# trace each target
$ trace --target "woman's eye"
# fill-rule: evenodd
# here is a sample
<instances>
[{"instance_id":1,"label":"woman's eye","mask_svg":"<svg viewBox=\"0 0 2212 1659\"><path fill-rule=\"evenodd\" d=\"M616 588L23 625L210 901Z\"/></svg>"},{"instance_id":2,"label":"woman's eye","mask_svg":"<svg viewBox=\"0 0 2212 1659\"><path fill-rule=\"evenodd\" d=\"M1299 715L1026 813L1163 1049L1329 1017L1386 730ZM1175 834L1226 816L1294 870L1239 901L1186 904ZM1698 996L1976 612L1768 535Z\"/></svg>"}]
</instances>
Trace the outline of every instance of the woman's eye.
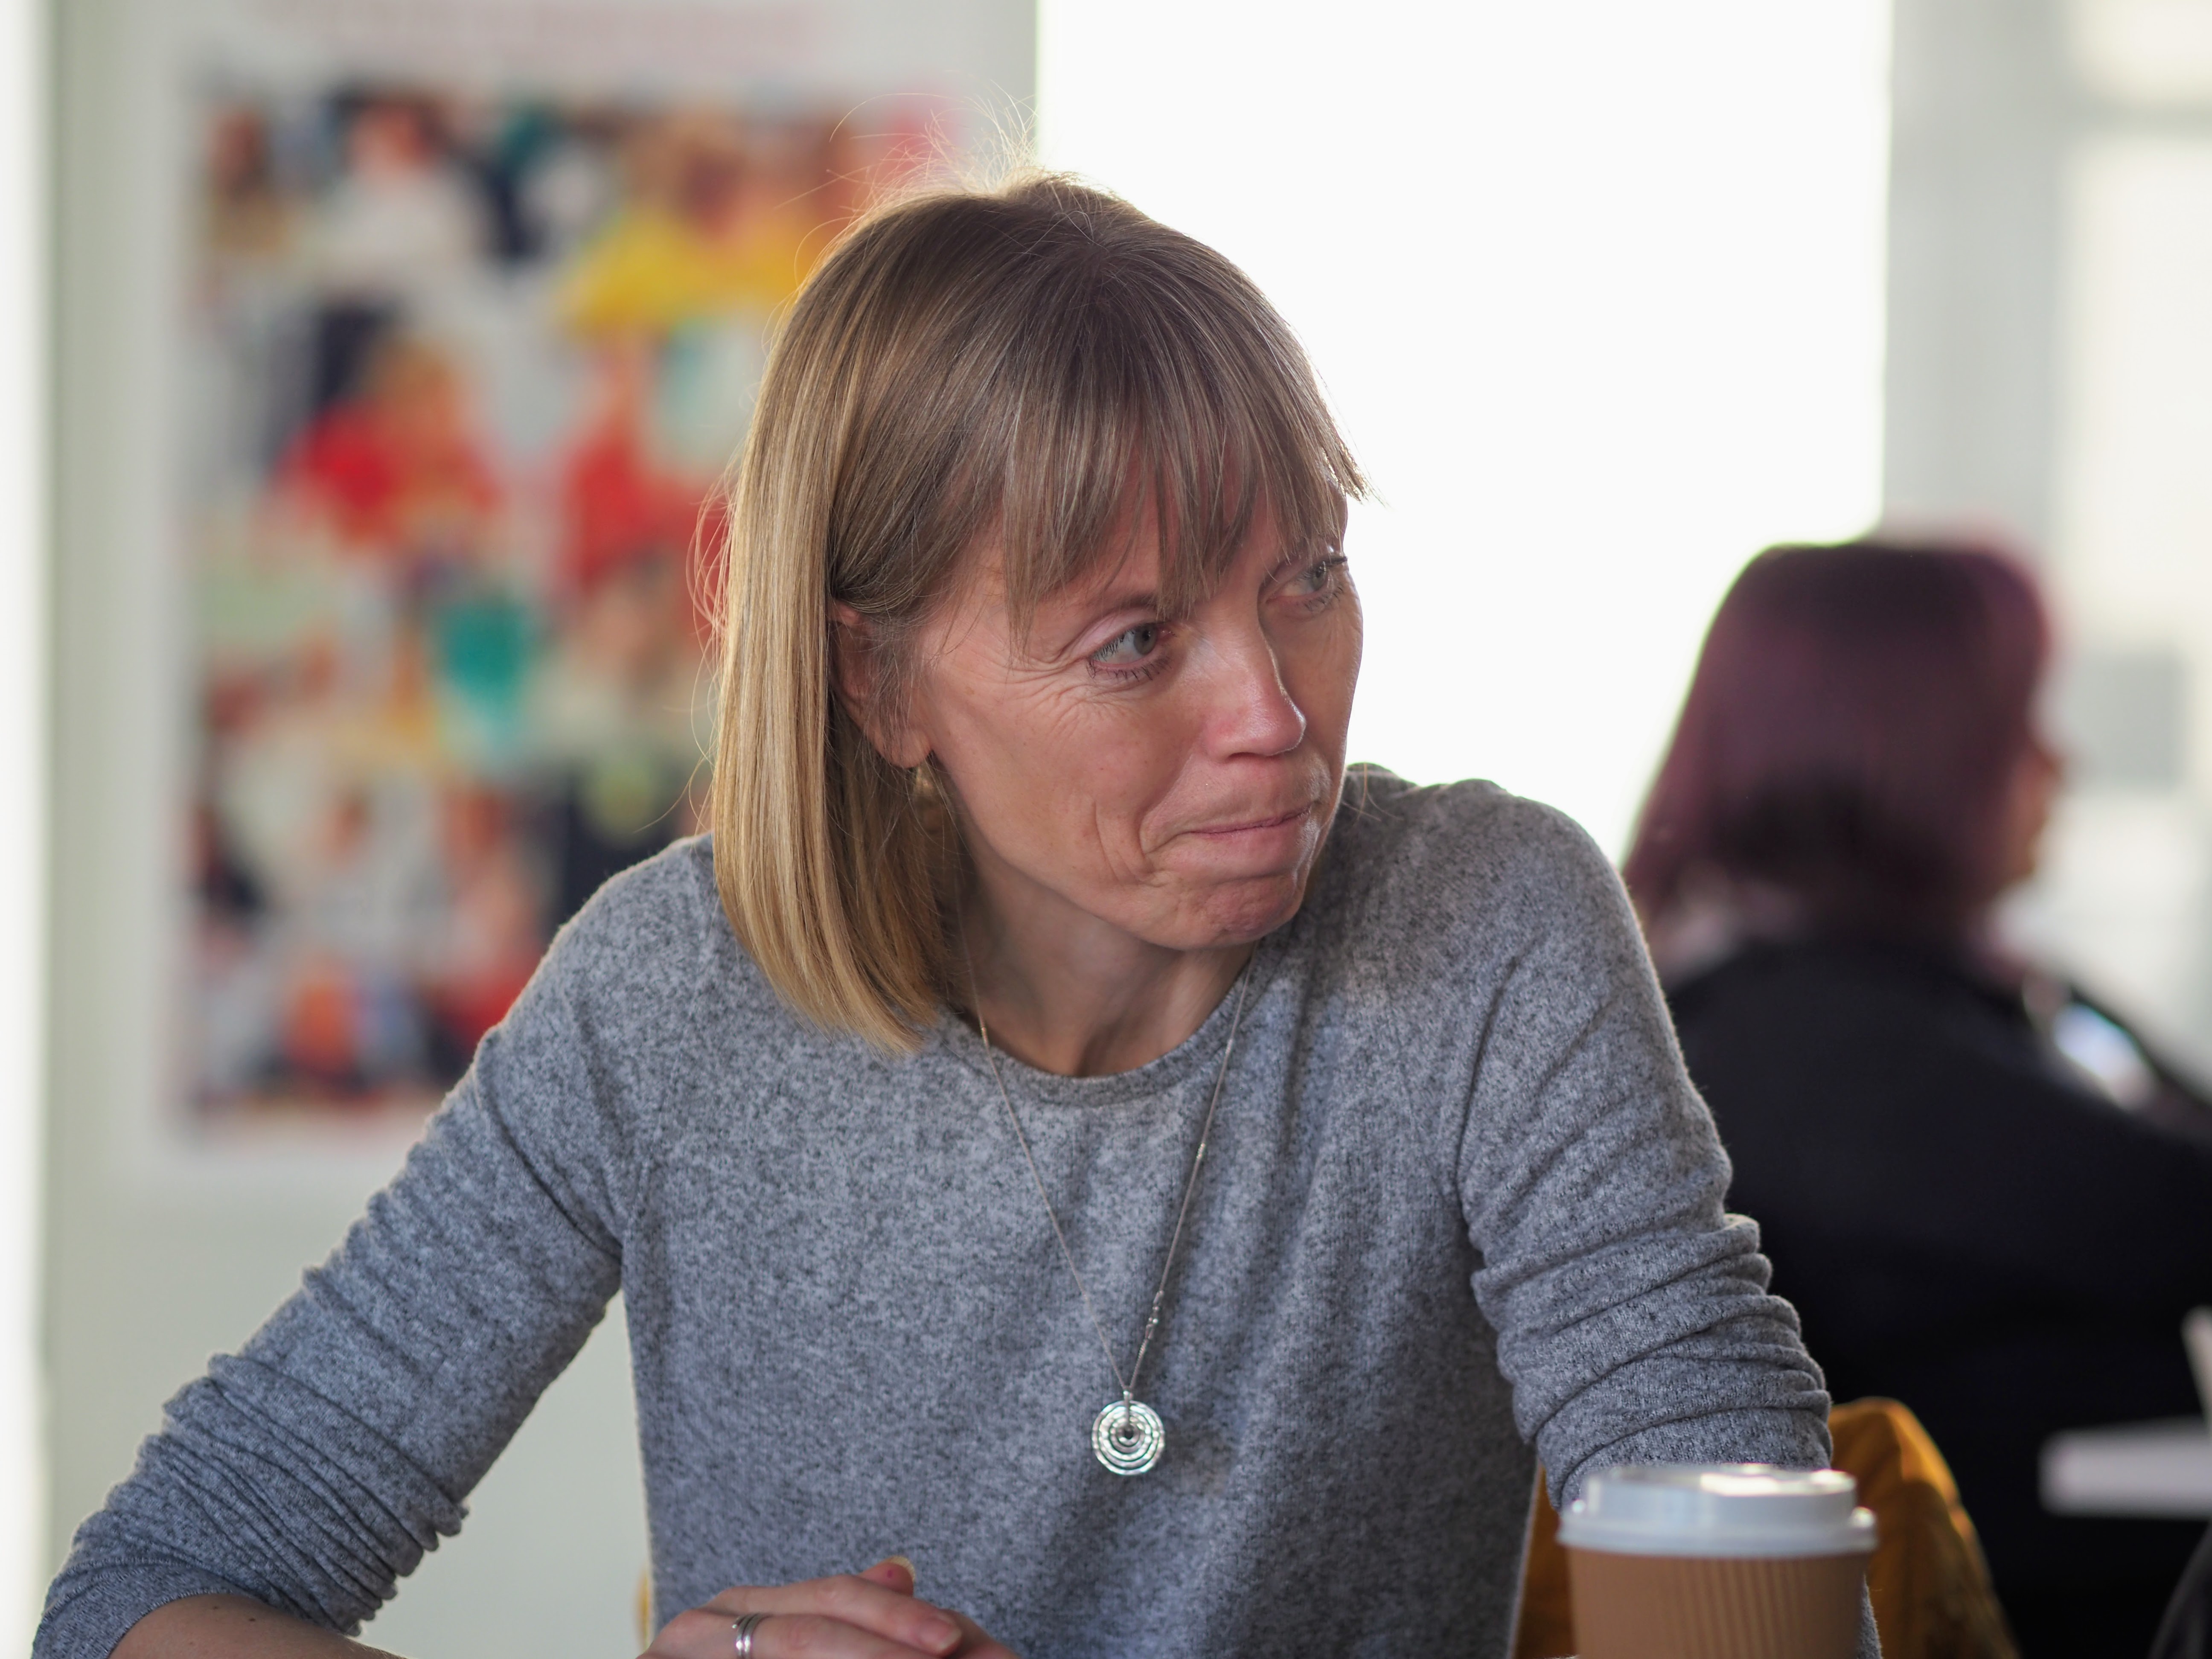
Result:
<instances>
[{"instance_id":1,"label":"woman's eye","mask_svg":"<svg viewBox=\"0 0 2212 1659\"><path fill-rule=\"evenodd\" d=\"M1161 625L1156 622L1149 622L1127 629L1092 654L1091 660L1099 665L1109 667L1130 666L1144 662L1158 647Z\"/></svg>"},{"instance_id":2,"label":"woman's eye","mask_svg":"<svg viewBox=\"0 0 2212 1659\"><path fill-rule=\"evenodd\" d=\"M1346 562L1341 555L1333 555L1317 561L1294 577L1291 584L1293 591L1304 596L1315 596L1328 591L1334 585Z\"/></svg>"}]
</instances>

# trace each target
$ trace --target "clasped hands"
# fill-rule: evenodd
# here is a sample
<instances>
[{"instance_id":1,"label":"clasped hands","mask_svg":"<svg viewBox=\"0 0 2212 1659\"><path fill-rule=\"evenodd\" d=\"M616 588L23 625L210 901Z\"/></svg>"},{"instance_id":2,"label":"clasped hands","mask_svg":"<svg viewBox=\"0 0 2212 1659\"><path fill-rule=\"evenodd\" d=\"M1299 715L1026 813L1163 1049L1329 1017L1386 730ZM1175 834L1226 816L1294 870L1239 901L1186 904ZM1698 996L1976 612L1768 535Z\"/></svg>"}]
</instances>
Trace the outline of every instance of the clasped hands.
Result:
<instances>
[{"instance_id":1,"label":"clasped hands","mask_svg":"<svg viewBox=\"0 0 2212 1659\"><path fill-rule=\"evenodd\" d=\"M728 1659L734 1647L733 1622L748 1613L769 1614L753 1632L750 1651L756 1659L1016 1659L1010 1650L991 1638L970 1618L917 1599L912 1565L896 1556L860 1572L771 1588L733 1588L672 1619L661 1629L641 1659Z\"/></svg>"}]
</instances>

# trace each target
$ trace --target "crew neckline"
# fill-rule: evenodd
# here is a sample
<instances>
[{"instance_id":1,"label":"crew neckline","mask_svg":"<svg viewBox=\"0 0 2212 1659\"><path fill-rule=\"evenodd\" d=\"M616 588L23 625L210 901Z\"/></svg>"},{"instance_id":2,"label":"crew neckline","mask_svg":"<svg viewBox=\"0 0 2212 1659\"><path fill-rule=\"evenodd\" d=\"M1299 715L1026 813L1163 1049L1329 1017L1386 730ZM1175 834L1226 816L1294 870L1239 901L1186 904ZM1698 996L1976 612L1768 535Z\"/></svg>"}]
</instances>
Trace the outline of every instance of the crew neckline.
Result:
<instances>
[{"instance_id":1,"label":"crew neckline","mask_svg":"<svg viewBox=\"0 0 2212 1659\"><path fill-rule=\"evenodd\" d=\"M1237 981L1233 981L1202 1023L1178 1045L1148 1062L1129 1070L1086 1077L1054 1073L1032 1065L994 1042L990 1049L1008 1088L1024 1103L1093 1109L1164 1097L1200 1071L1210 1074L1219 1063L1237 1001ZM1240 1042L1249 1033L1258 1006L1279 974L1289 938L1310 908L1303 903L1297 914L1258 941L1240 979L1249 976ZM980 1036L964 1018L947 1007L940 1010L931 1044L975 1073L985 1087L996 1091Z\"/></svg>"}]
</instances>

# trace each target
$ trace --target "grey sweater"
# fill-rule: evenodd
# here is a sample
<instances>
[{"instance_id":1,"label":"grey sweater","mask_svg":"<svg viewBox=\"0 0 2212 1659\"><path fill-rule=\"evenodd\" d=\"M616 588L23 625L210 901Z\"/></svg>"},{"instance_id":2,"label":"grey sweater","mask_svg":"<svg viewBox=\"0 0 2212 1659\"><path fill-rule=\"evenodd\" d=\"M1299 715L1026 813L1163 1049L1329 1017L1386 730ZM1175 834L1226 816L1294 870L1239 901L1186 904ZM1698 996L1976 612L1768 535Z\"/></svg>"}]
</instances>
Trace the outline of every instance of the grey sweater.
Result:
<instances>
[{"instance_id":1,"label":"grey sweater","mask_svg":"<svg viewBox=\"0 0 2212 1659\"><path fill-rule=\"evenodd\" d=\"M665 1616L735 1584L802 1580L907 1553L932 1598L969 1612L1024 1658L1504 1653L1536 1459L1565 1497L1592 1468L1630 1461L1826 1461L1826 1395L1747 1221L1722 1212L1729 1166L1682 1066L1625 896L1599 852L1562 817L1480 783L1425 790L1357 770L1304 909L1258 948L1240 1036L1142 1396L1166 1421L1166 1452L1150 1475L1119 1479L1092 1459L1090 1421L1115 1390L970 1029L946 1017L912 1058L888 1058L787 1013L725 924L704 840L685 842L611 883L568 927L390 1187L259 1333L174 1397L131 1474L85 1524L47 1601L40 1659L100 1659L149 1609L193 1593L243 1592L319 1625L354 1631L464 1514L463 1501L621 1289L628 1310L658 1607ZM1000 1060L1109 1337L1132 1349L1163 1257L1231 1012L1225 1002L1184 1045L1133 1073L1069 1079Z\"/></svg>"}]
</instances>

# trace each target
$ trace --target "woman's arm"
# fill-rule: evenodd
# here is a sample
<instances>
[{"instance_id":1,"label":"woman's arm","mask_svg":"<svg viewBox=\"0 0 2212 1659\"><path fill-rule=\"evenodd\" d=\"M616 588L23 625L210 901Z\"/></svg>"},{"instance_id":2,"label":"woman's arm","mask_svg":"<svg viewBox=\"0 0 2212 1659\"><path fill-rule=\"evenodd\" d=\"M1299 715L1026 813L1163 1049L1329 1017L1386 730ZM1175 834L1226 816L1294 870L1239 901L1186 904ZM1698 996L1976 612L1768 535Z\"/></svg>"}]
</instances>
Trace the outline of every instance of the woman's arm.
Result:
<instances>
[{"instance_id":1,"label":"woman's arm","mask_svg":"<svg viewBox=\"0 0 2212 1659\"><path fill-rule=\"evenodd\" d=\"M441 1536L459 1530L464 1499L599 1320L619 1281L621 1243L641 1178L641 1095L659 1087L649 1058L674 1046L655 1034L690 1010L702 950L651 926L672 905L620 897L627 881L608 890L562 938L389 1187L376 1195L337 1250L237 1354L220 1358L168 1403L164 1428L143 1445L136 1468L82 1528L50 1595L34 1650L40 1659L101 1659L152 1610L186 1597L244 1595L295 1620L339 1632L359 1628Z\"/></svg>"},{"instance_id":2,"label":"woman's arm","mask_svg":"<svg viewBox=\"0 0 2212 1659\"><path fill-rule=\"evenodd\" d=\"M1753 1222L1723 1212L1729 1171L1710 1115L1690 1083L1626 896L1611 867L1581 830L1555 813L1526 805L1526 832L1510 876L1486 896L1481 924L1502 935L1503 983L1476 1012L1455 1151L1461 1204L1481 1261L1473 1280L1475 1297L1497 1332L1498 1365L1512 1385L1516 1422L1536 1445L1562 1509L1592 1470L1609 1465L1753 1461L1806 1468L1829 1463L1828 1398L1789 1304L1766 1293L1769 1273ZM1880 1659L1872 1609L1862 1594L1860 1659Z\"/></svg>"},{"instance_id":3,"label":"woman's arm","mask_svg":"<svg viewBox=\"0 0 2212 1659\"><path fill-rule=\"evenodd\" d=\"M733 1648L736 1620L746 1613L771 1613L753 1633L757 1659L803 1652L815 1659L1015 1659L969 1620L916 1599L912 1566L895 1557L860 1573L770 1589L735 1589L669 1621L655 1638L644 1659L720 1659ZM199 1595L169 1602L144 1615L114 1650L113 1659L394 1659L390 1654L237 1595Z\"/></svg>"},{"instance_id":4,"label":"woman's arm","mask_svg":"<svg viewBox=\"0 0 2212 1659\"><path fill-rule=\"evenodd\" d=\"M1752 1222L1723 1213L1729 1170L1710 1116L1685 1073L1667 1013L1619 879L1585 835L1555 814L1528 805L1510 864L1492 884L1480 914L1503 971L1474 1012L1477 1031L1461 1081L1454 1154L1462 1210L1481 1261L1473 1291L1498 1334L1498 1364L1513 1387L1516 1419L1537 1446L1563 1505L1590 1468L1616 1462L1756 1461L1815 1468L1828 1461L1827 1398L1789 1305L1767 1293L1768 1268Z\"/></svg>"},{"instance_id":5,"label":"woman's arm","mask_svg":"<svg viewBox=\"0 0 2212 1659\"><path fill-rule=\"evenodd\" d=\"M113 1650L113 1659L392 1659L392 1655L277 1612L251 1598L237 1595L198 1595L169 1602L143 1617Z\"/></svg>"}]
</instances>

